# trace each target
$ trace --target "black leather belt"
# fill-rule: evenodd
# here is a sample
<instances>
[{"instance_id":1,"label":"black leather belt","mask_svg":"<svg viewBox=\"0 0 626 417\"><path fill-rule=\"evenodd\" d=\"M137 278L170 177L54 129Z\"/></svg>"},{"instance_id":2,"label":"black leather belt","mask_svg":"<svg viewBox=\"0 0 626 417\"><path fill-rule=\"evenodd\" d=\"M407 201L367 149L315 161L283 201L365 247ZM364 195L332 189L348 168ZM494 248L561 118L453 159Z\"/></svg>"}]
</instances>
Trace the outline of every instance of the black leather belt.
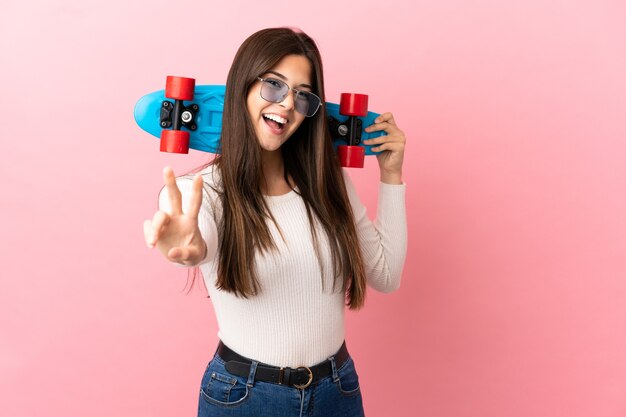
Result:
<instances>
[{"instance_id":1,"label":"black leather belt","mask_svg":"<svg viewBox=\"0 0 626 417\"><path fill-rule=\"evenodd\" d=\"M277 367L259 362L255 374L255 380L259 380L267 382L295 387L299 389L303 389L323 378L332 375L332 366L330 360L326 360L312 367L301 366L297 368L281 367ZM230 373L244 377L249 375L252 360L238 354L229 348L220 340L216 353L225 361L225 367ZM349 357L345 340L338 352L334 355L336 367L338 370Z\"/></svg>"}]
</instances>

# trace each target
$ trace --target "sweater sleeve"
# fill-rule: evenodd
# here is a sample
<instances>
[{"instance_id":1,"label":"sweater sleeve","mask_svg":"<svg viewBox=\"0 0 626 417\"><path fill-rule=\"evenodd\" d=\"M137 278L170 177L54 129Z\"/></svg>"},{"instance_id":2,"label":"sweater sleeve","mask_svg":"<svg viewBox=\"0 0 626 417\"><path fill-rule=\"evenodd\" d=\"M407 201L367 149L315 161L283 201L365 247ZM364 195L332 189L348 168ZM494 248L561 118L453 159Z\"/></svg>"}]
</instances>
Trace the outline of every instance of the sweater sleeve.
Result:
<instances>
[{"instance_id":1,"label":"sweater sleeve","mask_svg":"<svg viewBox=\"0 0 626 417\"><path fill-rule=\"evenodd\" d=\"M196 267L211 260L215 257L218 246L218 235L211 207L209 196L204 188L202 202L198 217L198 225L201 235L207 246L207 255ZM192 178L184 177L180 177L175 180L181 193L183 214L187 212L189 208L193 182ZM160 192L158 201L159 209L171 215L171 206L167 189L164 185ZM176 262L170 262L175 266L187 268L188 266L180 264Z\"/></svg>"},{"instance_id":2,"label":"sweater sleeve","mask_svg":"<svg viewBox=\"0 0 626 417\"><path fill-rule=\"evenodd\" d=\"M405 200L406 183L396 185L379 182L378 191L378 202L376 219L372 222L367 215L366 208L362 203L346 170L342 168L348 194L354 215L358 235L362 251L368 285L378 291L384 293L389 293L399 288L406 256L407 246L407 228Z\"/></svg>"}]
</instances>

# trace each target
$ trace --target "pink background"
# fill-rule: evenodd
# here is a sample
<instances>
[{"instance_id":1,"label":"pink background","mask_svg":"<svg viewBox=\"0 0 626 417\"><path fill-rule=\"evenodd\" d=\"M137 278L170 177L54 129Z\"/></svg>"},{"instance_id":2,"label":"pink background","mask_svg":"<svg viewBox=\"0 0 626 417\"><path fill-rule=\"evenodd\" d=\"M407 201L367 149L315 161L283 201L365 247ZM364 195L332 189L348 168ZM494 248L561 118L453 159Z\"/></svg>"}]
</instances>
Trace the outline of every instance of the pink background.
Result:
<instances>
[{"instance_id":1,"label":"pink background","mask_svg":"<svg viewBox=\"0 0 626 417\"><path fill-rule=\"evenodd\" d=\"M223 83L239 43L259 28L284 25L299 26L318 41L324 59L328 100L337 101L341 91L368 93L372 111L392 111L407 137L404 177L406 183L409 236L408 257L400 290L387 296L370 290L366 309L347 317L347 341L359 372L367 415L450 417L489 416L626 416L626 98L626 4L622 1L417 1L226 2L214 8L201 1L37 1L3 3L0 19L1 138L0 251L2 262L0 298L0 416L194 416L196 411L200 378L218 343L212 306L201 286L185 296L186 270L169 265L143 242L142 221L153 216L165 164L179 173L206 162L208 154L172 155L158 152L158 140L139 130L132 117L134 103L144 93L163 88L166 74L195 77L199 84ZM350 171L371 216L375 216L378 165L368 157L365 169Z\"/></svg>"}]
</instances>

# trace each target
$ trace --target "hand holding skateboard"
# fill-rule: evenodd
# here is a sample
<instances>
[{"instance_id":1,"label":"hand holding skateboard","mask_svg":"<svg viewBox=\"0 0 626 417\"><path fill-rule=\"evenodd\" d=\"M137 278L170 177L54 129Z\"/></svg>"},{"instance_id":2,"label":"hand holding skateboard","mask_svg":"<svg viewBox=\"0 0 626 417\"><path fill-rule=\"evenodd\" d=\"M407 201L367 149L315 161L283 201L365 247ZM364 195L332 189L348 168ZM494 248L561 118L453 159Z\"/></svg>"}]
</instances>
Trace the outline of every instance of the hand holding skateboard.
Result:
<instances>
[{"instance_id":1,"label":"hand holding skateboard","mask_svg":"<svg viewBox=\"0 0 626 417\"><path fill-rule=\"evenodd\" d=\"M144 220L144 236L148 247L152 248L156 246L159 250L169 261L178 263L187 266L194 266L200 263L206 255L207 246L201 235L198 225L198 215L202 200L202 178L199 174L194 177L189 209L187 213L182 212L182 198L181 193L177 185L173 170L169 167L165 167L163 174L171 208L171 213L160 210L155 213L152 220Z\"/></svg>"}]
</instances>

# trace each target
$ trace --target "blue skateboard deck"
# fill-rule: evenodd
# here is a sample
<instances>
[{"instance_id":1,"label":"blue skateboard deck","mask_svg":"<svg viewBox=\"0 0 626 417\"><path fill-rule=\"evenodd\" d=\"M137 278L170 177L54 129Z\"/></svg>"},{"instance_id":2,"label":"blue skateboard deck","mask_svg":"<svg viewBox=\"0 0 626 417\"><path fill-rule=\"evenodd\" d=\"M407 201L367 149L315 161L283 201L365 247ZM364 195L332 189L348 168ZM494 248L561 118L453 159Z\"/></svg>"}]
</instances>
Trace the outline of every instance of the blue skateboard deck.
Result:
<instances>
[{"instance_id":1,"label":"blue skateboard deck","mask_svg":"<svg viewBox=\"0 0 626 417\"><path fill-rule=\"evenodd\" d=\"M198 111L194 118L196 130L184 129L190 133L189 148L210 153L220 153L220 140L225 89L225 85L195 85L193 100L185 102L185 106L198 105ZM145 131L160 139L161 131L167 128L161 125L161 117L163 110L163 102L168 101L173 108L174 100L165 98L165 90L160 90L148 94L139 99L134 108L134 117L137 124ZM360 146L365 147L365 155L375 155L381 153L370 150L372 146L362 144L363 140L386 135L385 131L367 132L362 130ZM326 103L327 116L343 121L348 118L339 113L340 104ZM360 117L363 129L370 125L374 124L374 120L381 114L368 112L366 117ZM333 138L333 144L336 150L338 145L349 145L343 138Z\"/></svg>"}]
</instances>

